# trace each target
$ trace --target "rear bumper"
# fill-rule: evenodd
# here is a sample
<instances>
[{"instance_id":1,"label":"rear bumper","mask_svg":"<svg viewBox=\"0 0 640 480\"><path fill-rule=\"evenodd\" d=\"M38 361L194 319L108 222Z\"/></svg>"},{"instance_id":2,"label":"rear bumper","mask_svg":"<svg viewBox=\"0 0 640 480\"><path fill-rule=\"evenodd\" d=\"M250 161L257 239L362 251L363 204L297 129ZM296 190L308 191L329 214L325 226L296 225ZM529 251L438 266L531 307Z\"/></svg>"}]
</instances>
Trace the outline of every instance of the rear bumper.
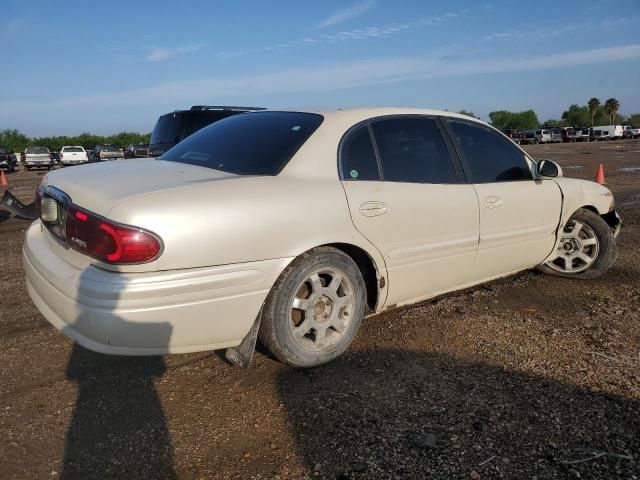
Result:
<instances>
[{"instance_id":1,"label":"rear bumper","mask_svg":"<svg viewBox=\"0 0 640 480\"><path fill-rule=\"evenodd\" d=\"M101 353L123 355L150 355L213 350L238 345L250 329L271 287L290 259L279 259L223 266L148 273L121 273L102 270L90 265L65 259L60 250L64 250L36 220L27 232L23 253L23 260L29 294L36 307L51 324L82 346Z\"/></svg>"}]
</instances>

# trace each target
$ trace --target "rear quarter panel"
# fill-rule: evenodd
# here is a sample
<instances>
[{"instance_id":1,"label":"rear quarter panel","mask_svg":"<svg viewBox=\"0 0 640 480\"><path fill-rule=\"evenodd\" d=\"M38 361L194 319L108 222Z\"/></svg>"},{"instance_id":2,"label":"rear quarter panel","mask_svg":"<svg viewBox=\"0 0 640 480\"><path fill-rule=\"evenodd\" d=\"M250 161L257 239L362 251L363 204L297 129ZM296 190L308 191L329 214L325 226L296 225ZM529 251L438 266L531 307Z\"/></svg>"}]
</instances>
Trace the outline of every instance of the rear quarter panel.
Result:
<instances>
[{"instance_id":1,"label":"rear quarter panel","mask_svg":"<svg viewBox=\"0 0 640 480\"><path fill-rule=\"evenodd\" d=\"M164 251L157 261L157 268L161 270L182 269L206 266L223 265L278 258L293 258L314 247L331 243L348 243L362 248L372 257L380 273L384 275L384 263L377 251L353 226L343 188L337 179L302 179L276 176L235 178L223 181L208 181L128 198L115 205L106 217L125 224L141 226L159 235L164 242Z\"/></svg>"}]
</instances>

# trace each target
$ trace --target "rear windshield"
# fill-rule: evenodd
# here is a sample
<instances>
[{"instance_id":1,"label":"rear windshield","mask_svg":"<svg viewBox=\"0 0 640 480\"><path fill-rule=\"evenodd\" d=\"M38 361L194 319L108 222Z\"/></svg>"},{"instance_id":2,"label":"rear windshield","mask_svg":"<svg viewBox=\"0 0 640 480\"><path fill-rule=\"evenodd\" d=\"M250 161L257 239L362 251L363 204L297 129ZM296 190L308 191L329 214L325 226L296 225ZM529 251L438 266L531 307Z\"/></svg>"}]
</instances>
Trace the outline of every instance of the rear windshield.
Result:
<instances>
[{"instance_id":1,"label":"rear windshield","mask_svg":"<svg viewBox=\"0 0 640 480\"><path fill-rule=\"evenodd\" d=\"M239 113L235 111L228 111L193 111L175 112L161 116L155 126L150 141L150 145L172 144L176 144L201 129L217 121Z\"/></svg>"},{"instance_id":2,"label":"rear windshield","mask_svg":"<svg viewBox=\"0 0 640 480\"><path fill-rule=\"evenodd\" d=\"M107 151L116 151L120 149L117 146L109 144L105 144L103 145L99 145L97 146L97 150L102 151L102 150Z\"/></svg>"},{"instance_id":3,"label":"rear windshield","mask_svg":"<svg viewBox=\"0 0 640 480\"><path fill-rule=\"evenodd\" d=\"M84 149L81 147L65 147L61 150L64 152L84 152Z\"/></svg>"},{"instance_id":4,"label":"rear windshield","mask_svg":"<svg viewBox=\"0 0 640 480\"><path fill-rule=\"evenodd\" d=\"M179 141L180 129L180 113L173 113L160 116L153 130L149 144L177 143Z\"/></svg>"},{"instance_id":5,"label":"rear windshield","mask_svg":"<svg viewBox=\"0 0 640 480\"><path fill-rule=\"evenodd\" d=\"M323 117L317 114L293 112L257 112L236 115L212 124L189 137L162 155L159 159L196 165L241 175L276 175L304 143L322 123Z\"/></svg>"},{"instance_id":6,"label":"rear windshield","mask_svg":"<svg viewBox=\"0 0 640 480\"><path fill-rule=\"evenodd\" d=\"M25 154L48 154L50 153L47 147L29 147L25 149Z\"/></svg>"}]
</instances>

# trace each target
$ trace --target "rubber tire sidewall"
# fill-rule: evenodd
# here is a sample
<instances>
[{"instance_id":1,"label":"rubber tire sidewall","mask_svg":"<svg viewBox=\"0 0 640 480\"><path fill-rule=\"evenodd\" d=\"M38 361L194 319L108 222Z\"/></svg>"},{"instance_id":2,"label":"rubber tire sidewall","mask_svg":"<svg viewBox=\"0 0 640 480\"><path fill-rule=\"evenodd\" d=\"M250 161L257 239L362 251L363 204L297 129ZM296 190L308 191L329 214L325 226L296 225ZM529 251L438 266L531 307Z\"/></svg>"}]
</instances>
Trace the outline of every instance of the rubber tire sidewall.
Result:
<instances>
[{"instance_id":1,"label":"rubber tire sidewall","mask_svg":"<svg viewBox=\"0 0 640 480\"><path fill-rule=\"evenodd\" d=\"M576 220L586 224L593 230L599 242L599 251L598 256L594 263L587 269L581 272L575 273L566 273L555 270L545 264L538 267L544 273L565 278L586 279L594 279L598 278L608 271L616 260L618 255L616 241L610 226L604 220L600 215L587 209L581 208L572 215L569 220Z\"/></svg>"},{"instance_id":2,"label":"rubber tire sidewall","mask_svg":"<svg viewBox=\"0 0 640 480\"><path fill-rule=\"evenodd\" d=\"M342 354L349 346L355 337L362 321L366 304L366 288L361 272L353 260L343 252L331 247L318 247L296 258L281 274L268 296L262 310L259 337L262 342L279 361L295 367L314 367L330 362ZM338 269L348 277L353 287L356 305L353 312L353 316L347 330L338 343L323 352L311 352L298 345L293 338L289 327L291 303L298 287L311 273L320 269L333 267Z\"/></svg>"}]
</instances>

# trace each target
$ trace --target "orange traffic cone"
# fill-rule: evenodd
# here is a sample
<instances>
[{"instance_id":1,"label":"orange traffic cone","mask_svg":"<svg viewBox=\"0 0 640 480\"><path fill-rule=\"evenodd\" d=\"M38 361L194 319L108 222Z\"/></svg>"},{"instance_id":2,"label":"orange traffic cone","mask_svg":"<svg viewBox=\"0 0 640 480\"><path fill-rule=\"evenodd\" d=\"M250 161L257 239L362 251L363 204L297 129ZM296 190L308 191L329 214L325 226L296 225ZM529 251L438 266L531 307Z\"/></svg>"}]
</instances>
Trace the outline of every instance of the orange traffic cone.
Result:
<instances>
[{"instance_id":1,"label":"orange traffic cone","mask_svg":"<svg viewBox=\"0 0 640 480\"><path fill-rule=\"evenodd\" d=\"M4 170L0 170L0 178L2 187L5 191L7 188L8 184L6 176L4 172Z\"/></svg>"},{"instance_id":2,"label":"orange traffic cone","mask_svg":"<svg viewBox=\"0 0 640 480\"><path fill-rule=\"evenodd\" d=\"M597 170L596 178L595 182L602 185L606 185L605 181L603 164L601 163L600 163Z\"/></svg>"}]
</instances>

